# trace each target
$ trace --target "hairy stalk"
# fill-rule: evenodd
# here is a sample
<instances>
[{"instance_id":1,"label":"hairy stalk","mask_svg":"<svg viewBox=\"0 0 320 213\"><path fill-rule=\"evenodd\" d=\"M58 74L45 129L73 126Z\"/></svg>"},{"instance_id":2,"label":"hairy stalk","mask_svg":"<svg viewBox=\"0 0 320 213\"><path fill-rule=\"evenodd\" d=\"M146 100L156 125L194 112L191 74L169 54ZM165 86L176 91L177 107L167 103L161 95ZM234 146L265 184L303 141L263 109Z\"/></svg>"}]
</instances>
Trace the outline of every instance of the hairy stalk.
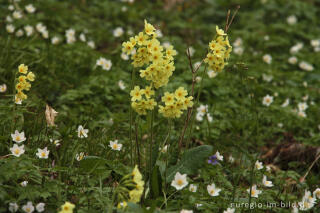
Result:
<instances>
[{"instance_id":1,"label":"hairy stalk","mask_svg":"<svg viewBox=\"0 0 320 213\"><path fill-rule=\"evenodd\" d=\"M153 126L154 114L154 110L153 110L149 113L150 119L149 126L150 134L149 155L149 178L151 184L152 165L152 155L153 139Z\"/></svg>"},{"instance_id":2,"label":"hairy stalk","mask_svg":"<svg viewBox=\"0 0 320 213\"><path fill-rule=\"evenodd\" d=\"M130 146L130 160L131 166L135 165L133 163L133 148L132 131L133 117L133 113L131 105L131 101L130 100L129 107L129 113L130 121L129 130ZM131 79L131 83L130 88L132 91L134 84L135 78L135 74L136 70L134 68L132 74Z\"/></svg>"},{"instance_id":3,"label":"hairy stalk","mask_svg":"<svg viewBox=\"0 0 320 213\"><path fill-rule=\"evenodd\" d=\"M140 153L138 134L138 127L139 121L139 117L138 117L136 122L135 123L135 137L136 147L137 155L138 167L141 168Z\"/></svg>"},{"instance_id":4,"label":"hairy stalk","mask_svg":"<svg viewBox=\"0 0 320 213\"><path fill-rule=\"evenodd\" d=\"M196 74L199 69L204 61L205 57L204 57L199 66L195 69L193 68L192 64L191 55L190 57L190 52L189 47L187 50L187 54L189 62L190 69L192 73L192 87L191 94L192 98L194 95L194 89L196 81ZM189 107L187 113L184 126L180 135L179 143L179 155L180 153L182 148L184 136L190 120L193 110L193 106L191 107Z\"/></svg>"}]
</instances>

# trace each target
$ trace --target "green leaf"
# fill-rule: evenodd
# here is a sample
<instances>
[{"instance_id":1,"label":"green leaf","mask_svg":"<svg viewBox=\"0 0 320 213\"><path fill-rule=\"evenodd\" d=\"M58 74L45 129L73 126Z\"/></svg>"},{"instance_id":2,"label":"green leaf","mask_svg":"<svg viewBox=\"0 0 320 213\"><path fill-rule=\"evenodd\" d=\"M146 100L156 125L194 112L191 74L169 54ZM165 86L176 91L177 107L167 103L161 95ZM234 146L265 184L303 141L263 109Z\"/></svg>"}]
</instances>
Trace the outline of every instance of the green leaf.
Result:
<instances>
[{"instance_id":1,"label":"green leaf","mask_svg":"<svg viewBox=\"0 0 320 213\"><path fill-rule=\"evenodd\" d=\"M162 181L159 169L159 166L154 166L151 177L151 194L153 198L159 197L161 192L162 186Z\"/></svg>"},{"instance_id":2,"label":"green leaf","mask_svg":"<svg viewBox=\"0 0 320 213\"><path fill-rule=\"evenodd\" d=\"M213 147L209 145L202 145L204 146L199 146L191 149L183 153L181 160L176 165L169 168L167 173L167 177L166 177L168 182L172 181L173 178L176 173L179 172L183 174L192 175L190 174L195 174L199 168L201 168L204 163L205 163L205 159L210 155L213 149Z\"/></svg>"}]
</instances>

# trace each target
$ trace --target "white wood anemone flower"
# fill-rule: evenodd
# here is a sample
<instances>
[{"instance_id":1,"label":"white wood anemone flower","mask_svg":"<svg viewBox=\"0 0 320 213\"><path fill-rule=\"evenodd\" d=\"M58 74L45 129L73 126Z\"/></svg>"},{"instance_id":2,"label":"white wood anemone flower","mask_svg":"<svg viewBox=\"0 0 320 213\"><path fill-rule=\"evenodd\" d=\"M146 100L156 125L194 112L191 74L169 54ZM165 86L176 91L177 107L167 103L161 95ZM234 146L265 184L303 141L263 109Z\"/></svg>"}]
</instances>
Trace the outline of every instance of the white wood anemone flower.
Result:
<instances>
[{"instance_id":1,"label":"white wood anemone flower","mask_svg":"<svg viewBox=\"0 0 320 213\"><path fill-rule=\"evenodd\" d=\"M258 190L256 185L254 185L251 187L251 197L258 198L259 194L263 193L262 192L261 190ZM248 191L246 192L250 193L250 188L246 190Z\"/></svg>"},{"instance_id":2,"label":"white wood anemone flower","mask_svg":"<svg viewBox=\"0 0 320 213\"><path fill-rule=\"evenodd\" d=\"M17 131L16 129L14 134L11 134L12 140L17 143L20 143L26 140L25 134L23 130L20 134L18 130Z\"/></svg>"},{"instance_id":3,"label":"white wood anemone flower","mask_svg":"<svg viewBox=\"0 0 320 213\"><path fill-rule=\"evenodd\" d=\"M219 196L219 194L221 190L221 189L216 187L214 183L211 183L213 184L207 186L207 190L210 196Z\"/></svg>"},{"instance_id":4,"label":"white wood anemone flower","mask_svg":"<svg viewBox=\"0 0 320 213\"><path fill-rule=\"evenodd\" d=\"M77 133L78 131L78 137L81 138L87 138L88 136L89 129L88 131L88 129L84 129L82 125L79 125L78 128Z\"/></svg>"},{"instance_id":5,"label":"white wood anemone flower","mask_svg":"<svg viewBox=\"0 0 320 213\"><path fill-rule=\"evenodd\" d=\"M47 150L47 147L43 148L45 149L39 149L38 147L38 152L35 154L41 159L48 159L49 153L51 151Z\"/></svg>"},{"instance_id":6,"label":"white wood anemone flower","mask_svg":"<svg viewBox=\"0 0 320 213\"><path fill-rule=\"evenodd\" d=\"M175 175L175 178L172 180L171 185L172 186L176 188L177 190L181 190L182 189L188 185L187 176L187 174L180 174L178 171Z\"/></svg>"},{"instance_id":7,"label":"white wood anemone flower","mask_svg":"<svg viewBox=\"0 0 320 213\"><path fill-rule=\"evenodd\" d=\"M16 144L15 143L11 149L10 147L10 150L12 154L13 155L17 157L20 157L20 155L24 154L25 150L24 149L24 145L19 146Z\"/></svg>"},{"instance_id":8,"label":"white wood anemone flower","mask_svg":"<svg viewBox=\"0 0 320 213\"><path fill-rule=\"evenodd\" d=\"M122 147L122 144L118 143L118 140L116 140L108 142L110 143L109 146L112 150L115 150L120 151Z\"/></svg>"}]
</instances>

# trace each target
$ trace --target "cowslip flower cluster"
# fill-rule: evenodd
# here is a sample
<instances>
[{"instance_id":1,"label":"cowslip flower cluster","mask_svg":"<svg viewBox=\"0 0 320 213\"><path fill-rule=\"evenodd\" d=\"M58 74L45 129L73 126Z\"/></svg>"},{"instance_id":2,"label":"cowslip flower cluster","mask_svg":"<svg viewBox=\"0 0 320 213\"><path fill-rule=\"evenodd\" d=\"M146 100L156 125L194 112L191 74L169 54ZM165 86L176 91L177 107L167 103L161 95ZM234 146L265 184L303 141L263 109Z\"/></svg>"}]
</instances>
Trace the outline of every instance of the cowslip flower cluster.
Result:
<instances>
[{"instance_id":1,"label":"cowslip flower cluster","mask_svg":"<svg viewBox=\"0 0 320 213\"><path fill-rule=\"evenodd\" d=\"M21 101L27 99L27 95L23 92L25 91L29 91L31 87L31 82L35 80L35 76L33 72L28 72L28 66L22 64L18 66L18 71L21 75L18 77L16 87L15 85L17 93L16 94L16 99L18 99Z\"/></svg>"},{"instance_id":2,"label":"cowslip flower cluster","mask_svg":"<svg viewBox=\"0 0 320 213\"><path fill-rule=\"evenodd\" d=\"M159 113L161 113L164 117L171 118L179 118L183 112L183 110L185 110L188 108L193 106L193 98L192 96L188 96L187 97L188 93L183 87L179 87L174 93L165 92L164 96L162 97L162 101L166 105L162 106L159 106Z\"/></svg>"},{"instance_id":3,"label":"cowslip flower cluster","mask_svg":"<svg viewBox=\"0 0 320 213\"><path fill-rule=\"evenodd\" d=\"M150 97L154 96L155 92L150 85L144 88L146 89L142 89L141 90L139 86L135 86L133 90L132 89L130 93L131 99L131 105L133 109L135 109L136 112L141 115L145 115L147 112L147 110L153 110L156 105L157 105L156 101L152 98Z\"/></svg>"},{"instance_id":4,"label":"cowslip flower cluster","mask_svg":"<svg viewBox=\"0 0 320 213\"><path fill-rule=\"evenodd\" d=\"M209 51L204 61L204 62L208 64L210 69L216 72L221 72L227 64L227 60L229 59L231 51L232 51L232 47L229 42L227 34L221 29L220 30L218 26L216 26L216 31L217 35L215 37L209 44Z\"/></svg>"},{"instance_id":5,"label":"cowslip flower cluster","mask_svg":"<svg viewBox=\"0 0 320 213\"><path fill-rule=\"evenodd\" d=\"M151 82L151 85L157 89L160 87L165 86L168 82L170 77L175 69L173 58L177 53L170 44L166 49L162 46L157 38L157 35L154 27L145 20L145 26L144 31L135 36L130 38L129 41L122 43L122 52L126 53L127 55L131 55L131 59L133 60L132 65L135 67L142 67L147 64L149 66L145 69L140 69L140 76Z\"/></svg>"},{"instance_id":6,"label":"cowslip flower cluster","mask_svg":"<svg viewBox=\"0 0 320 213\"><path fill-rule=\"evenodd\" d=\"M144 190L144 182L142 178L142 175L139 170L137 165L136 165L132 172L128 175L124 176L120 183L121 187L119 188L126 188L123 192L118 194L120 200L121 198L122 200L118 205L118 208L124 208L127 206L127 202L137 203L141 201L140 200ZM124 200L127 196L127 201Z\"/></svg>"}]
</instances>

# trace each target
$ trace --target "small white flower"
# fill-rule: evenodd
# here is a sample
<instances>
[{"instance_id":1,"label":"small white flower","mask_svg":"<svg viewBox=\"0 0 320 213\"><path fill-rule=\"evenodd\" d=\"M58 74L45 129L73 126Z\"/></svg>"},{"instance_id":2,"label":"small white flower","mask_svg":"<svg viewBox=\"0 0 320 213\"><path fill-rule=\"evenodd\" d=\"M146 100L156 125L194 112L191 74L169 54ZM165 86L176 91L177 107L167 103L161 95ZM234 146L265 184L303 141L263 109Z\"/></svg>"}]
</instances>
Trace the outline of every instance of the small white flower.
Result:
<instances>
[{"instance_id":1,"label":"small white flower","mask_svg":"<svg viewBox=\"0 0 320 213\"><path fill-rule=\"evenodd\" d=\"M126 12L127 11L127 7L125 6L124 5L121 9L122 12Z\"/></svg>"},{"instance_id":2,"label":"small white flower","mask_svg":"<svg viewBox=\"0 0 320 213\"><path fill-rule=\"evenodd\" d=\"M313 197L319 199L320 199L320 188L317 188L313 193Z\"/></svg>"},{"instance_id":3,"label":"small white flower","mask_svg":"<svg viewBox=\"0 0 320 213\"><path fill-rule=\"evenodd\" d=\"M155 32L158 38L162 38L163 36L163 35L160 29L157 29Z\"/></svg>"},{"instance_id":4,"label":"small white flower","mask_svg":"<svg viewBox=\"0 0 320 213\"><path fill-rule=\"evenodd\" d=\"M117 27L117 28L113 30L113 36L116 37L121 37L123 35L124 31L122 27Z\"/></svg>"},{"instance_id":5,"label":"small white flower","mask_svg":"<svg viewBox=\"0 0 320 213\"><path fill-rule=\"evenodd\" d=\"M262 192L261 190L258 190L256 185L254 185L251 187L251 197L258 198L259 194L263 193ZM248 191L246 192L250 193L250 188L246 190Z\"/></svg>"},{"instance_id":6,"label":"small white flower","mask_svg":"<svg viewBox=\"0 0 320 213\"><path fill-rule=\"evenodd\" d=\"M243 54L244 50L242 47L235 47L233 50L233 52L237 55L241 56Z\"/></svg>"},{"instance_id":7,"label":"small white flower","mask_svg":"<svg viewBox=\"0 0 320 213\"><path fill-rule=\"evenodd\" d=\"M23 211L27 213L31 213L34 212L34 208L35 209L31 201L27 202L27 204L23 206L22 207Z\"/></svg>"},{"instance_id":8,"label":"small white flower","mask_svg":"<svg viewBox=\"0 0 320 213\"><path fill-rule=\"evenodd\" d=\"M307 101L309 99L309 95L306 95L302 97L303 102L304 101Z\"/></svg>"},{"instance_id":9,"label":"small white flower","mask_svg":"<svg viewBox=\"0 0 320 213\"><path fill-rule=\"evenodd\" d=\"M214 183L211 183L213 184L207 186L207 190L210 196L219 196L219 194L221 190L222 189L216 188L216 187Z\"/></svg>"},{"instance_id":10,"label":"small white flower","mask_svg":"<svg viewBox=\"0 0 320 213\"><path fill-rule=\"evenodd\" d=\"M283 104L282 103L281 107L287 107L289 105L290 101L290 99L288 97Z\"/></svg>"},{"instance_id":11,"label":"small white flower","mask_svg":"<svg viewBox=\"0 0 320 213\"><path fill-rule=\"evenodd\" d=\"M218 150L215 154L215 155L217 159L217 160L222 161L223 161L223 157L219 152Z\"/></svg>"},{"instance_id":12,"label":"small white flower","mask_svg":"<svg viewBox=\"0 0 320 213\"><path fill-rule=\"evenodd\" d=\"M36 26L36 30L40 33L43 33L47 31L46 25L45 27L42 23L38 23Z\"/></svg>"},{"instance_id":13,"label":"small white flower","mask_svg":"<svg viewBox=\"0 0 320 213\"><path fill-rule=\"evenodd\" d=\"M159 151L163 153L166 153L168 149L169 145L164 145L166 146L161 147L163 148L159 147Z\"/></svg>"},{"instance_id":14,"label":"small white flower","mask_svg":"<svg viewBox=\"0 0 320 213\"><path fill-rule=\"evenodd\" d=\"M298 111L297 115L300 117L305 118L307 116L305 112L303 111Z\"/></svg>"},{"instance_id":15,"label":"small white flower","mask_svg":"<svg viewBox=\"0 0 320 213\"><path fill-rule=\"evenodd\" d=\"M199 76L197 76L195 80L196 80L197 83L201 82L202 78Z\"/></svg>"},{"instance_id":16,"label":"small white flower","mask_svg":"<svg viewBox=\"0 0 320 213\"><path fill-rule=\"evenodd\" d=\"M263 165L262 162L259 162L258 159L255 163L255 168L259 170L263 169Z\"/></svg>"},{"instance_id":17,"label":"small white flower","mask_svg":"<svg viewBox=\"0 0 320 213\"><path fill-rule=\"evenodd\" d=\"M299 103L298 106L299 111L304 111L308 108L308 104L304 102L303 103Z\"/></svg>"},{"instance_id":18,"label":"small white flower","mask_svg":"<svg viewBox=\"0 0 320 213\"><path fill-rule=\"evenodd\" d=\"M109 71L111 69L112 65L112 64L111 60L106 60L106 62L102 65L102 69L105 69L103 70Z\"/></svg>"},{"instance_id":19,"label":"small white flower","mask_svg":"<svg viewBox=\"0 0 320 213\"><path fill-rule=\"evenodd\" d=\"M234 213L235 211L235 209L233 208L227 208L228 209L223 212L224 213Z\"/></svg>"},{"instance_id":20,"label":"small white flower","mask_svg":"<svg viewBox=\"0 0 320 213\"><path fill-rule=\"evenodd\" d=\"M272 181L268 181L266 176L264 174L263 179L262 181L264 186L268 187L272 187L273 186Z\"/></svg>"},{"instance_id":21,"label":"small white flower","mask_svg":"<svg viewBox=\"0 0 320 213\"><path fill-rule=\"evenodd\" d=\"M270 38L269 35L265 35L264 38L265 41L269 41Z\"/></svg>"},{"instance_id":22,"label":"small white flower","mask_svg":"<svg viewBox=\"0 0 320 213\"><path fill-rule=\"evenodd\" d=\"M85 158L85 153L83 152L78 153L80 154L76 154L76 160L79 161L83 160L84 156Z\"/></svg>"},{"instance_id":23,"label":"small white flower","mask_svg":"<svg viewBox=\"0 0 320 213\"><path fill-rule=\"evenodd\" d=\"M234 161L234 159L232 155L230 155L228 159L230 163L233 163Z\"/></svg>"},{"instance_id":24,"label":"small white flower","mask_svg":"<svg viewBox=\"0 0 320 213\"><path fill-rule=\"evenodd\" d=\"M199 203L198 203L194 204L196 205L196 208L198 208L204 205Z\"/></svg>"},{"instance_id":25,"label":"small white flower","mask_svg":"<svg viewBox=\"0 0 320 213\"><path fill-rule=\"evenodd\" d=\"M78 128L77 133L78 131L78 137L81 138L86 138L89 136L87 135L89 131L88 129L84 129L82 125L79 125Z\"/></svg>"},{"instance_id":26,"label":"small white flower","mask_svg":"<svg viewBox=\"0 0 320 213\"><path fill-rule=\"evenodd\" d=\"M28 181L24 181L19 184L23 187L26 187L28 183Z\"/></svg>"},{"instance_id":27,"label":"small white flower","mask_svg":"<svg viewBox=\"0 0 320 213\"><path fill-rule=\"evenodd\" d=\"M269 172L271 172L271 167L267 165L266 167L266 171Z\"/></svg>"},{"instance_id":28,"label":"small white flower","mask_svg":"<svg viewBox=\"0 0 320 213\"><path fill-rule=\"evenodd\" d=\"M45 208L45 203L38 203L36 206L37 213L38 212L43 212L45 210L44 206Z\"/></svg>"},{"instance_id":29,"label":"small white flower","mask_svg":"<svg viewBox=\"0 0 320 213\"><path fill-rule=\"evenodd\" d=\"M311 192L306 190L303 199L302 197L302 201L298 203L300 207L300 210L304 211L307 210L312 209L316 202L316 198L315 198L311 196Z\"/></svg>"},{"instance_id":30,"label":"small white flower","mask_svg":"<svg viewBox=\"0 0 320 213\"><path fill-rule=\"evenodd\" d=\"M8 8L8 10L13 11L14 10L14 6L13 5L9 5Z\"/></svg>"},{"instance_id":31,"label":"small white flower","mask_svg":"<svg viewBox=\"0 0 320 213\"><path fill-rule=\"evenodd\" d=\"M209 123L211 123L213 120L213 118L210 113L207 113L207 118Z\"/></svg>"},{"instance_id":32,"label":"small white flower","mask_svg":"<svg viewBox=\"0 0 320 213\"><path fill-rule=\"evenodd\" d=\"M288 63L293 64L291 65L295 65L298 61L297 57L293 56L292 56L288 59Z\"/></svg>"},{"instance_id":33,"label":"small white flower","mask_svg":"<svg viewBox=\"0 0 320 213\"><path fill-rule=\"evenodd\" d=\"M24 31L21 29L19 29L16 33L17 38L18 37L22 37L24 35Z\"/></svg>"},{"instance_id":34,"label":"small white flower","mask_svg":"<svg viewBox=\"0 0 320 213\"><path fill-rule=\"evenodd\" d=\"M88 40L87 45L93 49L95 48L95 43L93 41L89 41Z\"/></svg>"},{"instance_id":35,"label":"small white flower","mask_svg":"<svg viewBox=\"0 0 320 213\"><path fill-rule=\"evenodd\" d=\"M196 120L199 121L203 121L203 118L204 114L200 112L197 112L196 116Z\"/></svg>"},{"instance_id":36,"label":"small white flower","mask_svg":"<svg viewBox=\"0 0 320 213\"><path fill-rule=\"evenodd\" d=\"M98 66L102 66L105 62L106 64L106 59L101 57L96 61L96 65Z\"/></svg>"},{"instance_id":37,"label":"small white flower","mask_svg":"<svg viewBox=\"0 0 320 213\"><path fill-rule=\"evenodd\" d=\"M55 45L57 45L60 41L59 37L55 36L51 38L51 43Z\"/></svg>"},{"instance_id":38,"label":"small white flower","mask_svg":"<svg viewBox=\"0 0 320 213\"><path fill-rule=\"evenodd\" d=\"M197 190L197 186L193 184L190 184L189 187L189 191L194 192L198 191Z\"/></svg>"},{"instance_id":39,"label":"small white flower","mask_svg":"<svg viewBox=\"0 0 320 213\"><path fill-rule=\"evenodd\" d=\"M295 205L292 207L292 213L298 213L299 211L298 207Z\"/></svg>"},{"instance_id":40,"label":"small white flower","mask_svg":"<svg viewBox=\"0 0 320 213\"><path fill-rule=\"evenodd\" d=\"M44 39L48 39L49 37L49 32L47 30L43 30L45 31L41 32L41 34Z\"/></svg>"},{"instance_id":41,"label":"small white flower","mask_svg":"<svg viewBox=\"0 0 320 213\"><path fill-rule=\"evenodd\" d=\"M195 51L195 49L191 46L189 47L187 47L189 48L185 51L188 53L188 49L189 49L190 56L192 57L194 55Z\"/></svg>"},{"instance_id":42,"label":"small white flower","mask_svg":"<svg viewBox=\"0 0 320 213\"><path fill-rule=\"evenodd\" d=\"M41 159L48 159L48 156L50 151L46 149L48 148L46 147L43 149L39 149L38 147L38 152L35 154Z\"/></svg>"},{"instance_id":43,"label":"small white flower","mask_svg":"<svg viewBox=\"0 0 320 213\"><path fill-rule=\"evenodd\" d=\"M6 18L6 20L9 24L10 23L13 21L12 17L8 15Z\"/></svg>"},{"instance_id":44,"label":"small white flower","mask_svg":"<svg viewBox=\"0 0 320 213\"><path fill-rule=\"evenodd\" d=\"M184 174L183 175L178 172L175 174L175 178L172 180L171 185L172 186L176 188L177 190L181 190L182 189L188 185L187 176L188 175Z\"/></svg>"},{"instance_id":45,"label":"small white flower","mask_svg":"<svg viewBox=\"0 0 320 213\"><path fill-rule=\"evenodd\" d=\"M271 82L273 78L273 76L271 75L262 74L262 79L267 82Z\"/></svg>"},{"instance_id":46,"label":"small white flower","mask_svg":"<svg viewBox=\"0 0 320 213\"><path fill-rule=\"evenodd\" d=\"M18 130L17 131L16 129L14 134L11 134L12 140L15 142L20 143L26 140L25 134L23 130L20 134Z\"/></svg>"},{"instance_id":47,"label":"small white flower","mask_svg":"<svg viewBox=\"0 0 320 213\"><path fill-rule=\"evenodd\" d=\"M7 88L6 84L2 84L1 86L0 84L0 93L2 93L6 92Z\"/></svg>"},{"instance_id":48,"label":"small white flower","mask_svg":"<svg viewBox=\"0 0 320 213\"><path fill-rule=\"evenodd\" d=\"M267 54L266 53L263 57L263 61L267 63L267 64L271 64L272 60L272 59L271 55Z\"/></svg>"},{"instance_id":49,"label":"small white flower","mask_svg":"<svg viewBox=\"0 0 320 213\"><path fill-rule=\"evenodd\" d=\"M55 145L57 147L61 145L60 142L62 140L57 140L49 139L49 141Z\"/></svg>"},{"instance_id":50,"label":"small white flower","mask_svg":"<svg viewBox=\"0 0 320 213\"><path fill-rule=\"evenodd\" d=\"M279 123L276 125L280 128L284 127L283 126L283 123Z\"/></svg>"},{"instance_id":51,"label":"small white flower","mask_svg":"<svg viewBox=\"0 0 320 213\"><path fill-rule=\"evenodd\" d=\"M194 62L194 66L193 64L195 71L197 68L198 70L201 64L201 62L199 61L195 63Z\"/></svg>"},{"instance_id":52,"label":"small white flower","mask_svg":"<svg viewBox=\"0 0 320 213\"><path fill-rule=\"evenodd\" d=\"M121 80L119 80L118 85L122 91L123 90L127 88L126 87L123 81Z\"/></svg>"},{"instance_id":53,"label":"small white flower","mask_svg":"<svg viewBox=\"0 0 320 213\"><path fill-rule=\"evenodd\" d=\"M26 11L29 13L33 13L37 10L36 9L32 4L29 4L25 6Z\"/></svg>"},{"instance_id":54,"label":"small white flower","mask_svg":"<svg viewBox=\"0 0 320 213\"><path fill-rule=\"evenodd\" d=\"M293 46L290 48L290 52L291 54L295 54L299 52L303 47L304 46L303 43L297 43L297 44Z\"/></svg>"},{"instance_id":55,"label":"small white flower","mask_svg":"<svg viewBox=\"0 0 320 213\"><path fill-rule=\"evenodd\" d=\"M15 28L12 24L8 24L7 26L6 24L6 29L8 33L14 33L15 29Z\"/></svg>"},{"instance_id":56,"label":"small white flower","mask_svg":"<svg viewBox=\"0 0 320 213\"><path fill-rule=\"evenodd\" d=\"M129 60L129 57L126 53L122 52L121 54L121 58L124 60Z\"/></svg>"},{"instance_id":57,"label":"small white flower","mask_svg":"<svg viewBox=\"0 0 320 213\"><path fill-rule=\"evenodd\" d=\"M110 143L109 146L112 150L115 150L120 151L122 147L122 144L118 144L118 140L116 140L108 142Z\"/></svg>"},{"instance_id":58,"label":"small white flower","mask_svg":"<svg viewBox=\"0 0 320 213\"><path fill-rule=\"evenodd\" d=\"M268 106L273 102L273 97L267 94L263 99L263 105Z\"/></svg>"},{"instance_id":59,"label":"small white flower","mask_svg":"<svg viewBox=\"0 0 320 213\"><path fill-rule=\"evenodd\" d=\"M24 29L26 32L26 34L28 37L32 35L34 31L34 28L31 26L30 25L26 25L24 28Z\"/></svg>"},{"instance_id":60,"label":"small white flower","mask_svg":"<svg viewBox=\"0 0 320 213\"><path fill-rule=\"evenodd\" d=\"M65 35L67 39L67 43L70 44L74 43L76 40L75 34L75 30L71 28L71 29L66 30Z\"/></svg>"},{"instance_id":61,"label":"small white flower","mask_svg":"<svg viewBox=\"0 0 320 213\"><path fill-rule=\"evenodd\" d=\"M166 47L166 49L170 47L171 46L170 42L163 42L163 44L162 44L165 49Z\"/></svg>"},{"instance_id":62,"label":"small white flower","mask_svg":"<svg viewBox=\"0 0 320 213\"><path fill-rule=\"evenodd\" d=\"M15 101L14 99L15 103L16 104L21 105L22 104L22 100L16 96L15 97Z\"/></svg>"},{"instance_id":63,"label":"small white flower","mask_svg":"<svg viewBox=\"0 0 320 213\"><path fill-rule=\"evenodd\" d=\"M86 37L84 33L82 33L79 35L79 39L83 42L86 42Z\"/></svg>"},{"instance_id":64,"label":"small white flower","mask_svg":"<svg viewBox=\"0 0 320 213\"><path fill-rule=\"evenodd\" d=\"M218 73L213 71L214 70L209 70L208 73L207 73L209 78L215 78L216 77Z\"/></svg>"},{"instance_id":65,"label":"small white flower","mask_svg":"<svg viewBox=\"0 0 320 213\"><path fill-rule=\"evenodd\" d=\"M239 47L242 46L243 41L242 40L239 36L233 43L234 48L235 47Z\"/></svg>"},{"instance_id":66,"label":"small white flower","mask_svg":"<svg viewBox=\"0 0 320 213\"><path fill-rule=\"evenodd\" d=\"M9 211L12 212L17 212L19 207L17 203L9 203Z\"/></svg>"},{"instance_id":67,"label":"small white flower","mask_svg":"<svg viewBox=\"0 0 320 213\"><path fill-rule=\"evenodd\" d=\"M314 69L314 67L310 64L304 61L302 61L299 63L299 67L303 70L308 71L313 71Z\"/></svg>"},{"instance_id":68,"label":"small white flower","mask_svg":"<svg viewBox=\"0 0 320 213\"><path fill-rule=\"evenodd\" d=\"M17 11L14 11L12 15L13 17L13 18L17 19L21 19L22 17L22 13L21 12L16 10Z\"/></svg>"},{"instance_id":69,"label":"small white flower","mask_svg":"<svg viewBox=\"0 0 320 213\"><path fill-rule=\"evenodd\" d=\"M315 40L311 40L310 43L312 47L316 47L320 46L320 39L313 39Z\"/></svg>"},{"instance_id":70,"label":"small white flower","mask_svg":"<svg viewBox=\"0 0 320 213\"><path fill-rule=\"evenodd\" d=\"M289 25L293 25L296 24L297 20L296 16L294 15L290 15L292 16L287 17L287 22Z\"/></svg>"}]
</instances>

